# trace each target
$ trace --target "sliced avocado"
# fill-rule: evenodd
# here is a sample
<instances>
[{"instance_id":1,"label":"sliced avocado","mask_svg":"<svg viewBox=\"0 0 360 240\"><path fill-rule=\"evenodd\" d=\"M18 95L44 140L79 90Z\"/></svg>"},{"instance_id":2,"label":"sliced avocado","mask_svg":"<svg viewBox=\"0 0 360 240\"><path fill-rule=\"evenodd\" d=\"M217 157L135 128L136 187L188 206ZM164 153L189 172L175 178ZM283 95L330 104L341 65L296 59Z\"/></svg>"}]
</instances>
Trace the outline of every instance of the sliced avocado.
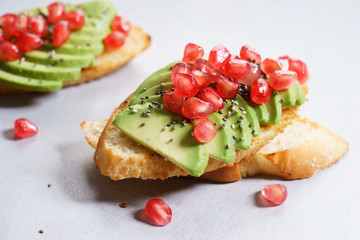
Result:
<instances>
[{"instance_id":1,"label":"sliced avocado","mask_svg":"<svg viewBox=\"0 0 360 240\"><path fill-rule=\"evenodd\" d=\"M70 35L70 36L67 42L68 43L75 45L77 45L75 44L81 45L85 43L88 46L94 44L101 44L103 40L106 36L107 35L89 36L84 36Z\"/></svg>"},{"instance_id":2,"label":"sliced avocado","mask_svg":"<svg viewBox=\"0 0 360 240\"><path fill-rule=\"evenodd\" d=\"M295 90L294 85L288 89L280 91L278 91L280 98L281 101L282 99L282 108L288 108L296 105L296 100L297 96Z\"/></svg>"},{"instance_id":3,"label":"sliced avocado","mask_svg":"<svg viewBox=\"0 0 360 240\"><path fill-rule=\"evenodd\" d=\"M70 37L75 37L87 36L91 37L98 36L105 37L111 32L108 26L109 25L105 25L105 29L103 24L95 24L91 26L85 26L81 29L72 31Z\"/></svg>"},{"instance_id":4,"label":"sliced avocado","mask_svg":"<svg viewBox=\"0 0 360 240\"><path fill-rule=\"evenodd\" d=\"M240 111L245 111L246 113L246 117L249 123L250 128L252 131L253 136L258 136L260 130L260 126L259 121L257 117L256 112L251 106L249 106L245 99L241 96L238 95L235 100L239 103L239 107ZM241 110L240 108L241 106ZM251 123L251 127L250 125Z\"/></svg>"},{"instance_id":5,"label":"sliced avocado","mask_svg":"<svg viewBox=\"0 0 360 240\"><path fill-rule=\"evenodd\" d=\"M157 85L151 88L146 90L140 94L135 98L132 98L130 102L131 105L136 104L138 104L142 102L142 98L145 102L145 99L147 99L152 96L156 95L160 95L161 94L156 92L163 90L167 90L170 89L173 85L173 83L171 82L165 82L165 83Z\"/></svg>"},{"instance_id":6,"label":"sliced avocado","mask_svg":"<svg viewBox=\"0 0 360 240\"><path fill-rule=\"evenodd\" d=\"M56 47L51 44L45 44L39 49L42 50L49 51L53 50L57 53L61 53L77 55L89 54L98 55L102 53L104 49L104 45L101 43L87 45L86 42L80 45L68 43L66 43L60 47Z\"/></svg>"},{"instance_id":7,"label":"sliced avocado","mask_svg":"<svg viewBox=\"0 0 360 240\"><path fill-rule=\"evenodd\" d=\"M296 105L302 105L305 101L305 97L301 87L298 81L297 80L293 86L295 90L297 98L296 96Z\"/></svg>"},{"instance_id":8,"label":"sliced avocado","mask_svg":"<svg viewBox=\"0 0 360 240\"><path fill-rule=\"evenodd\" d=\"M258 118L260 124L266 124L268 123L270 118L270 114L268 110L268 109L265 104L261 104L259 105L255 104L251 104L251 105L254 109Z\"/></svg>"},{"instance_id":9,"label":"sliced avocado","mask_svg":"<svg viewBox=\"0 0 360 240\"><path fill-rule=\"evenodd\" d=\"M75 7L84 11L85 14L89 17L98 18L103 20L109 23L111 21L112 21L116 14L117 13L116 8L111 1L107 0L99 0L97 1L93 1L77 5Z\"/></svg>"},{"instance_id":10,"label":"sliced avocado","mask_svg":"<svg viewBox=\"0 0 360 240\"><path fill-rule=\"evenodd\" d=\"M269 123L274 124L275 124L280 121L282 114L282 106L280 100L280 96L274 93L273 93L269 101L265 104L267 108L270 115L269 118Z\"/></svg>"}]
</instances>

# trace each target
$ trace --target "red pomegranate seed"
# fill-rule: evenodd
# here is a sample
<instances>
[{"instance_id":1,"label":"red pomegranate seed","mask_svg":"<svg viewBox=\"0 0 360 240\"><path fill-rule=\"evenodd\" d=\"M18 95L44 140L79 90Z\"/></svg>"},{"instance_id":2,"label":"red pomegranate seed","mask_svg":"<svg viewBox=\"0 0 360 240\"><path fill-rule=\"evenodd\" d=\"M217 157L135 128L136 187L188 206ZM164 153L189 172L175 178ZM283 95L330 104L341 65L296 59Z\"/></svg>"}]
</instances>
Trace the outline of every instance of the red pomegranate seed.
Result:
<instances>
[{"instance_id":1,"label":"red pomegranate seed","mask_svg":"<svg viewBox=\"0 0 360 240\"><path fill-rule=\"evenodd\" d=\"M217 130L214 125L214 124L211 120L206 117L204 118L202 118L197 124L194 129L194 135L197 140L202 143L210 142L216 135L217 134Z\"/></svg>"},{"instance_id":2,"label":"red pomegranate seed","mask_svg":"<svg viewBox=\"0 0 360 240\"><path fill-rule=\"evenodd\" d=\"M285 185L281 184L270 184L264 186L261 192L263 197L273 203L277 205L279 205L283 203L286 200L287 196L287 189Z\"/></svg>"},{"instance_id":3,"label":"red pomegranate seed","mask_svg":"<svg viewBox=\"0 0 360 240\"><path fill-rule=\"evenodd\" d=\"M253 48L248 45L245 45L241 48L240 53L240 58L247 61L257 64L261 63L261 55Z\"/></svg>"},{"instance_id":4,"label":"red pomegranate seed","mask_svg":"<svg viewBox=\"0 0 360 240\"><path fill-rule=\"evenodd\" d=\"M116 31L114 31L108 35L104 40L104 42L106 46L112 49L117 49L124 45L126 36L122 32Z\"/></svg>"},{"instance_id":5,"label":"red pomegranate seed","mask_svg":"<svg viewBox=\"0 0 360 240\"><path fill-rule=\"evenodd\" d=\"M190 73L192 72L192 68L189 64L182 62L176 64L172 67L171 72L171 78L174 83L175 76L179 73Z\"/></svg>"},{"instance_id":6,"label":"red pomegranate seed","mask_svg":"<svg viewBox=\"0 0 360 240\"><path fill-rule=\"evenodd\" d=\"M196 82L199 89L202 89L208 86L210 83L214 81L215 76L212 75L206 72L203 72L198 70L194 70L190 73L194 76Z\"/></svg>"},{"instance_id":7,"label":"red pomegranate seed","mask_svg":"<svg viewBox=\"0 0 360 240\"><path fill-rule=\"evenodd\" d=\"M297 79L297 73L292 71L278 70L276 71L270 75L269 79L269 83L272 88L276 90L283 90L287 89L293 85Z\"/></svg>"},{"instance_id":8,"label":"red pomegranate seed","mask_svg":"<svg viewBox=\"0 0 360 240\"><path fill-rule=\"evenodd\" d=\"M245 76L249 70L250 68L250 63L244 60L240 59L230 59L224 66L222 70L222 73L227 77L229 77L235 79L239 79Z\"/></svg>"},{"instance_id":9,"label":"red pomegranate seed","mask_svg":"<svg viewBox=\"0 0 360 240\"><path fill-rule=\"evenodd\" d=\"M261 70L259 66L259 65L251 63L250 64L250 68L247 72L242 78L236 80L238 81L238 82L248 86L251 86L253 82L261 77Z\"/></svg>"},{"instance_id":10,"label":"red pomegranate seed","mask_svg":"<svg viewBox=\"0 0 360 240\"><path fill-rule=\"evenodd\" d=\"M216 87L221 97L226 98L230 98L235 97L238 92L240 88L240 84L236 81L232 81L230 80L226 77L222 75L218 75L220 76L217 76L217 83Z\"/></svg>"},{"instance_id":11,"label":"red pomegranate seed","mask_svg":"<svg viewBox=\"0 0 360 240\"><path fill-rule=\"evenodd\" d=\"M0 59L4 60L5 61L12 61L20 59L22 57L22 53L18 46L10 42L6 41L5 41L0 44Z\"/></svg>"},{"instance_id":12,"label":"red pomegranate seed","mask_svg":"<svg viewBox=\"0 0 360 240\"><path fill-rule=\"evenodd\" d=\"M119 31L123 33L127 36L130 30L131 26L129 22L125 17L116 15L111 25L112 30L115 31Z\"/></svg>"},{"instance_id":13,"label":"red pomegranate seed","mask_svg":"<svg viewBox=\"0 0 360 240\"><path fill-rule=\"evenodd\" d=\"M269 76L274 72L278 70L281 70L281 67L278 61L271 59L267 58L263 60L261 64L261 70L268 76Z\"/></svg>"},{"instance_id":14,"label":"red pomegranate seed","mask_svg":"<svg viewBox=\"0 0 360 240\"><path fill-rule=\"evenodd\" d=\"M14 14L6 14L1 17L1 25L3 26L4 32L7 38L11 36L14 36L16 31L15 26L15 24L18 18L18 16Z\"/></svg>"},{"instance_id":15,"label":"red pomegranate seed","mask_svg":"<svg viewBox=\"0 0 360 240\"><path fill-rule=\"evenodd\" d=\"M200 46L192 43L188 43L185 48L183 58L183 62L189 63L190 64L194 64L197 59L201 59L204 55L204 49Z\"/></svg>"},{"instance_id":16,"label":"red pomegranate seed","mask_svg":"<svg viewBox=\"0 0 360 240\"><path fill-rule=\"evenodd\" d=\"M207 102L210 102L213 106L213 111L217 111L223 109L225 105L223 98L222 98L216 90L211 87L206 87L206 88L200 91L197 97Z\"/></svg>"},{"instance_id":17,"label":"red pomegranate seed","mask_svg":"<svg viewBox=\"0 0 360 240\"><path fill-rule=\"evenodd\" d=\"M186 99L178 95L176 91L174 91L168 90L163 96L163 102L166 108L171 111L177 113L181 113L181 110L185 100Z\"/></svg>"},{"instance_id":18,"label":"red pomegranate seed","mask_svg":"<svg viewBox=\"0 0 360 240\"><path fill-rule=\"evenodd\" d=\"M226 62L228 62L231 57L231 55L229 51L222 45L217 45L210 51L209 58L209 64L213 66L215 69L219 69L224 66Z\"/></svg>"},{"instance_id":19,"label":"red pomegranate seed","mask_svg":"<svg viewBox=\"0 0 360 240\"><path fill-rule=\"evenodd\" d=\"M1 27L0 30L0 43L1 43L6 40L5 39L4 33Z\"/></svg>"},{"instance_id":20,"label":"red pomegranate seed","mask_svg":"<svg viewBox=\"0 0 360 240\"><path fill-rule=\"evenodd\" d=\"M61 46L66 43L69 37L71 32L69 27L69 23L66 21L62 20L55 24L54 28L53 29L53 33L52 37L53 45L58 47Z\"/></svg>"},{"instance_id":21,"label":"red pomegranate seed","mask_svg":"<svg viewBox=\"0 0 360 240\"><path fill-rule=\"evenodd\" d=\"M24 118L19 118L21 119L17 119L14 123L14 131L16 135L20 138L25 138L33 136L37 134L38 133L38 129L37 126L28 120Z\"/></svg>"},{"instance_id":22,"label":"red pomegranate seed","mask_svg":"<svg viewBox=\"0 0 360 240\"><path fill-rule=\"evenodd\" d=\"M80 29L84 26L85 22L85 19L84 14L82 10L78 10L74 11L71 11L66 13L63 19L67 21L69 24L69 28L72 29Z\"/></svg>"},{"instance_id":23,"label":"red pomegranate seed","mask_svg":"<svg viewBox=\"0 0 360 240\"><path fill-rule=\"evenodd\" d=\"M47 7L48 9L48 20L49 22L54 24L60 21L64 17L65 13L65 5L62 3L56 2L51 4Z\"/></svg>"},{"instance_id":24,"label":"red pomegranate seed","mask_svg":"<svg viewBox=\"0 0 360 240\"><path fill-rule=\"evenodd\" d=\"M47 33L47 28L48 26L46 20L43 16L39 15L35 15L35 16L30 17L28 21L28 28L29 32L41 37L44 37Z\"/></svg>"},{"instance_id":25,"label":"red pomegranate seed","mask_svg":"<svg viewBox=\"0 0 360 240\"><path fill-rule=\"evenodd\" d=\"M254 103L259 104L267 103L269 100L271 96L272 92L272 90L269 84L265 79L261 78L258 78L260 79L254 81L252 85L251 92L251 99Z\"/></svg>"},{"instance_id":26,"label":"red pomegranate seed","mask_svg":"<svg viewBox=\"0 0 360 240\"><path fill-rule=\"evenodd\" d=\"M148 201L145 207L145 211L147 216L151 219L155 221L158 225L163 226L167 225L171 222L172 214L172 210L162 199L154 198Z\"/></svg>"},{"instance_id":27,"label":"red pomegranate seed","mask_svg":"<svg viewBox=\"0 0 360 240\"><path fill-rule=\"evenodd\" d=\"M19 47L23 52L28 52L38 48L42 46L43 42L43 41L39 36L29 33L24 33L18 37L17 44Z\"/></svg>"},{"instance_id":28,"label":"red pomegranate seed","mask_svg":"<svg viewBox=\"0 0 360 240\"><path fill-rule=\"evenodd\" d=\"M196 97L191 97L193 98L188 98L185 102L182 108L182 113L186 118L193 119L197 119L205 117L211 113L213 109L213 105L210 103L202 100Z\"/></svg>"},{"instance_id":29,"label":"red pomegranate seed","mask_svg":"<svg viewBox=\"0 0 360 240\"><path fill-rule=\"evenodd\" d=\"M19 14L15 23L15 31L14 35L16 36L20 36L22 34L27 32L28 30L28 16L26 14L22 13L20 14Z\"/></svg>"},{"instance_id":30,"label":"red pomegranate seed","mask_svg":"<svg viewBox=\"0 0 360 240\"><path fill-rule=\"evenodd\" d=\"M208 61L204 59L199 59L195 61L193 70L197 70L211 74L211 82L215 82L216 76L221 74L221 72L210 65Z\"/></svg>"},{"instance_id":31,"label":"red pomegranate seed","mask_svg":"<svg viewBox=\"0 0 360 240\"><path fill-rule=\"evenodd\" d=\"M184 97L192 97L196 95L198 93L199 89L194 77L190 74L186 73L179 73L177 74L176 75L174 81L175 88L178 95Z\"/></svg>"},{"instance_id":32,"label":"red pomegranate seed","mask_svg":"<svg viewBox=\"0 0 360 240\"><path fill-rule=\"evenodd\" d=\"M288 70L290 71L294 71L296 72L298 76L298 80L300 84L301 84L305 83L308 79L309 76L308 73L307 65L303 62L300 60L296 60L292 59L288 56L284 56L279 58L280 60L284 60L284 59L288 60L289 64L289 66Z\"/></svg>"}]
</instances>

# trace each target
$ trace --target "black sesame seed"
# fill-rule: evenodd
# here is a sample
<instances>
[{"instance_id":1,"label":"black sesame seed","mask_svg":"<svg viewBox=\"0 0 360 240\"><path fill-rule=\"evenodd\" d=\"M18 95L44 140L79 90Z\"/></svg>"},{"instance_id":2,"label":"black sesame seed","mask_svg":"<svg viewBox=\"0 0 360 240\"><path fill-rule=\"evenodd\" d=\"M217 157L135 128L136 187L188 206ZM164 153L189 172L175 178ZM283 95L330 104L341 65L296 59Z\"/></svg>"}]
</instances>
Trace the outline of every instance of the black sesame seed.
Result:
<instances>
[{"instance_id":1,"label":"black sesame seed","mask_svg":"<svg viewBox=\"0 0 360 240\"><path fill-rule=\"evenodd\" d=\"M226 148L229 149L229 145L227 143Z\"/></svg>"},{"instance_id":2,"label":"black sesame seed","mask_svg":"<svg viewBox=\"0 0 360 240\"><path fill-rule=\"evenodd\" d=\"M276 93L274 94L279 95L279 92L277 91L274 92Z\"/></svg>"},{"instance_id":3,"label":"black sesame seed","mask_svg":"<svg viewBox=\"0 0 360 240\"><path fill-rule=\"evenodd\" d=\"M221 119L226 122L228 120L224 117Z\"/></svg>"},{"instance_id":4,"label":"black sesame seed","mask_svg":"<svg viewBox=\"0 0 360 240\"><path fill-rule=\"evenodd\" d=\"M253 129L252 134L255 134L255 130L254 131Z\"/></svg>"},{"instance_id":5,"label":"black sesame seed","mask_svg":"<svg viewBox=\"0 0 360 240\"><path fill-rule=\"evenodd\" d=\"M233 136L233 139L236 140L237 140L237 138L234 134Z\"/></svg>"},{"instance_id":6,"label":"black sesame seed","mask_svg":"<svg viewBox=\"0 0 360 240\"><path fill-rule=\"evenodd\" d=\"M141 127L145 126L145 123L143 123L140 125Z\"/></svg>"},{"instance_id":7,"label":"black sesame seed","mask_svg":"<svg viewBox=\"0 0 360 240\"><path fill-rule=\"evenodd\" d=\"M240 119L244 119L244 117L242 116L240 116Z\"/></svg>"},{"instance_id":8,"label":"black sesame seed","mask_svg":"<svg viewBox=\"0 0 360 240\"><path fill-rule=\"evenodd\" d=\"M243 111L244 111L244 108L243 107L239 107L240 110Z\"/></svg>"},{"instance_id":9,"label":"black sesame seed","mask_svg":"<svg viewBox=\"0 0 360 240\"><path fill-rule=\"evenodd\" d=\"M220 109L218 112L219 114L223 114L223 113Z\"/></svg>"},{"instance_id":10,"label":"black sesame seed","mask_svg":"<svg viewBox=\"0 0 360 240\"><path fill-rule=\"evenodd\" d=\"M251 123L250 122L249 127L252 127L253 125L253 123Z\"/></svg>"},{"instance_id":11,"label":"black sesame seed","mask_svg":"<svg viewBox=\"0 0 360 240\"><path fill-rule=\"evenodd\" d=\"M175 139L172 138L170 138L169 141L171 142Z\"/></svg>"},{"instance_id":12,"label":"black sesame seed","mask_svg":"<svg viewBox=\"0 0 360 240\"><path fill-rule=\"evenodd\" d=\"M238 119L237 122L237 123L241 123L242 120Z\"/></svg>"},{"instance_id":13,"label":"black sesame seed","mask_svg":"<svg viewBox=\"0 0 360 240\"><path fill-rule=\"evenodd\" d=\"M40 229L39 232L41 234L45 233L44 232L44 231Z\"/></svg>"},{"instance_id":14,"label":"black sesame seed","mask_svg":"<svg viewBox=\"0 0 360 240\"><path fill-rule=\"evenodd\" d=\"M286 101L283 99L279 100L283 103Z\"/></svg>"},{"instance_id":15,"label":"black sesame seed","mask_svg":"<svg viewBox=\"0 0 360 240\"><path fill-rule=\"evenodd\" d=\"M51 184L50 184L47 185L49 189L51 186Z\"/></svg>"}]
</instances>

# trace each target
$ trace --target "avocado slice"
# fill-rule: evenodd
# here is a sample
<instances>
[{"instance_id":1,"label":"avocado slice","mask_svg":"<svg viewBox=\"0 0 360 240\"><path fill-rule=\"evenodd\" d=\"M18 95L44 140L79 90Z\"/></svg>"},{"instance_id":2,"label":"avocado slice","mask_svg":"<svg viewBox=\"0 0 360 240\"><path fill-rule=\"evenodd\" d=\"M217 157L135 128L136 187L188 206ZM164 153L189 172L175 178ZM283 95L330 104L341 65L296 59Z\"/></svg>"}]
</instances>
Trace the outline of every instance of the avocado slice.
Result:
<instances>
[{"instance_id":1,"label":"avocado slice","mask_svg":"<svg viewBox=\"0 0 360 240\"><path fill-rule=\"evenodd\" d=\"M271 96L269 101L265 104L267 108L270 115L269 116L269 122L267 123L275 124L280 121L282 114L282 108L280 96L276 94L273 92L272 96Z\"/></svg>"},{"instance_id":2,"label":"avocado slice","mask_svg":"<svg viewBox=\"0 0 360 240\"><path fill-rule=\"evenodd\" d=\"M259 105L252 103L251 105L254 109L258 118L260 124L266 124L268 123L270 118L270 114L268 110L268 109L265 104L261 104Z\"/></svg>"},{"instance_id":3,"label":"avocado slice","mask_svg":"<svg viewBox=\"0 0 360 240\"><path fill-rule=\"evenodd\" d=\"M84 11L85 15L89 17L98 18L108 23L112 21L116 14L117 13L116 8L111 1L107 0L99 0L97 1L93 1L85 3L80 4L75 6L76 9L80 9ZM71 6L72 5L68 6L71 7Z\"/></svg>"},{"instance_id":4,"label":"avocado slice","mask_svg":"<svg viewBox=\"0 0 360 240\"><path fill-rule=\"evenodd\" d=\"M296 101L297 97L296 90L293 85L288 89L280 91L278 91L280 98L281 101L282 99L282 108L288 108L296 105Z\"/></svg>"},{"instance_id":5,"label":"avocado slice","mask_svg":"<svg viewBox=\"0 0 360 240\"><path fill-rule=\"evenodd\" d=\"M50 51L54 50L57 53L61 53L77 55L92 54L96 56L96 55L100 55L103 51L105 46L101 43L92 44L88 44L85 42L80 45L68 43L66 43L60 47L56 47L51 44L45 44L40 48L39 49L41 50Z\"/></svg>"},{"instance_id":6,"label":"avocado slice","mask_svg":"<svg viewBox=\"0 0 360 240\"><path fill-rule=\"evenodd\" d=\"M245 111L246 113L246 117L249 123L250 128L253 136L258 136L260 130L260 126L259 121L257 117L255 109L251 107L243 97L238 95L236 99L234 99L238 102L240 111ZM241 110L240 108L241 106ZM251 127L250 125L251 123Z\"/></svg>"}]
</instances>

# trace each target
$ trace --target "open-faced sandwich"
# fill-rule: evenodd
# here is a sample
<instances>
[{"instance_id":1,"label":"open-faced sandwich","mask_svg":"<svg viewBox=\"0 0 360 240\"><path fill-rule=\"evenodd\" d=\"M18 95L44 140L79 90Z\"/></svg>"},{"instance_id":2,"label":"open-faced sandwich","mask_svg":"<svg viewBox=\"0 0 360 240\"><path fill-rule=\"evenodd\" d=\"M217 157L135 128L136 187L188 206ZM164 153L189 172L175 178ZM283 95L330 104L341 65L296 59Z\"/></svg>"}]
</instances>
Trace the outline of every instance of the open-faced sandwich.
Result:
<instances>
[{"instance_id":1,"label":"open-faced sandwich","mask_svg":"<svg viewBox=\"0 0 360 240\"><path fill-rule=\"evenodd\" d=\"M124 16L117 15L117 10L109 0L99 0L77 5L65 4L56 2L48 6L25 10L17 14L5 14L0 18L0 93L4 94L13 93L19 93L31 91L39 92L59 90L63 87L87 82L107 74L119 68L150 45L150 37L140 28L131 24Z\"/></svg>"},{"instance_id":2,"label":"open-faced sandwich","mask_svg":"<svg viewBox=\"0 0 360 240\"><path fill-rule=\"evenodd\" d=\"M263 60L259 53L249 46L243 46L239 55L233 55L222 45L214 46L207 59L203 58L204 54L203 48L191 43L186 46L182 62L174 62L149 76L112 114L108 121L82 122L82 128L88 141L96 150L94 158L96 166L101 173L115 180L130 178L153 179L164 179L175 176L190 176L219 181L235 181L244 177L262 174L277 176L287 179L296 179L310 177L316 172L337 162L348 150L348 143L324 127L309 120L300 118L297 114L299 106L304 103L307 91L308 71L305 63L285 56L275 60L267 58Z\"/></svg>"}]
</instances>

